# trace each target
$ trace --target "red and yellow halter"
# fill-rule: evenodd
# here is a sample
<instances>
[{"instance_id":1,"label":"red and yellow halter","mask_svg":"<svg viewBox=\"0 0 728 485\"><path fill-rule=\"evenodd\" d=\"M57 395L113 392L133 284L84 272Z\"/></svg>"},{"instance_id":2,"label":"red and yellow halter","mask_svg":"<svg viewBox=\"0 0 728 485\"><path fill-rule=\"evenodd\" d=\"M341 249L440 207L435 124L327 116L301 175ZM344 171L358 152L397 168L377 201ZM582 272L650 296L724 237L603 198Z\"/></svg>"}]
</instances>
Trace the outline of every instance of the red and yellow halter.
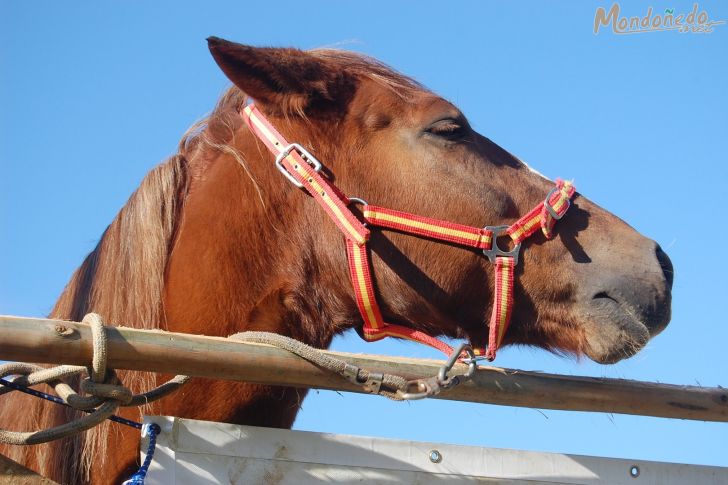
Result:
<instances>
[{"instance_id":1,"label":"red and yellow halter","mask_svg":"<svg viewBox=\"0 0 728 485\"><path fill-rule=\"evenodd\" d=\"M571 183L559 180L543 201L528 213L509 226L488 226L478 228L370 205L362 200L347 197L332 183L320 174L321 163L298 143L289 144L254 105L250 104L243 109L241 115L253 134L259 138L276 157L275 165L294 185L307 191L325 211L345 236L350 273L358 307L364 321L363 336L368 342L390 337L397 337L415 341L435 348L450 356L453 349L441 340L414 329L385 322L378 305L372 280L370 258L366 245L370 234L367 226L392 229L401 232L479 249L495 264L495 288L487 348L475 348L475 355L483 355L490 361L494 360L498 348L502 342L509 324L512 310L514 269L517 264L521 243L540 228L547 239L553 238L553 226L568 210L575 188ZM498 236L509 236L514 247L506 252L498 247L497 240ZM362 203L363 222L349 208L352 203Z\"/></svg>"}]
</instances>

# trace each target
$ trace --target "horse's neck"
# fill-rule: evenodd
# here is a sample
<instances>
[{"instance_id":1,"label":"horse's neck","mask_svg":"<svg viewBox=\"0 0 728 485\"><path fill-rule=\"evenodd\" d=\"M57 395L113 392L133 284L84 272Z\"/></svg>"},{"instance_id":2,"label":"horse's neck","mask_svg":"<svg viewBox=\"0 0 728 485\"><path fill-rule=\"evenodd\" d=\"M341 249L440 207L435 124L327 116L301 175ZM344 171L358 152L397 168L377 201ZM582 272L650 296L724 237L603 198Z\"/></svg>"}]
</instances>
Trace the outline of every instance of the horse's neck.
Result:
<instances>
[{"instance_id":1,"label":"horse's neck","mask_svg":"<svg viewBox=\"0 0 728 485\"><path fill-rule=\"evenodd\" d=\"M322 292L319 288L333 284L319 280L329 277L312 270L312 250L302 237L310 237L307 232L291 226L290 222L303 210L301 206L271 199L267 178L277 175L269 160L263 168L272 173L256 172L249 159L254 177L260 181L265 208L259 198L256 188L240 166L231 159L221 158L213 161L197 186L193 183L185 203L176 238L167 267L164 302L167 327L169 331L224 336L247 330L268 331L286 335L319 347L327 347L338 328L331 323L343 320L336 310L337 290ZM221 381L194 379L184 390L185 399L165 400L161 413L191 418L275 427L291 427L306 390Z\"/></svg>"},{"instance_id":2,"label":"horse's neck","mask_svg":"<svg viewBox=\"0 0 728 485\"><path fill-rule=\"evenodd\" d=\"M346 304L340 304L336 288L321 295L316 288L329 287L320 279L331 279L332 275L312 272L312 238L327 237L315 231L302 230L298 225L307 217L300 194L293 191L282 191L272 178L278 175L270 161L249 160L249 170L255 183L231 156L222 156L212 162L197 186L193 183L184 207L175 243L168 264L164 298L167 327L170 331L224 335L246 330L268 331L288 335L321 348L328 345L337 329L335 324L345 322L351 310ZM341 257L345 265L342 242Z\"/></svg>"}]
</instances>

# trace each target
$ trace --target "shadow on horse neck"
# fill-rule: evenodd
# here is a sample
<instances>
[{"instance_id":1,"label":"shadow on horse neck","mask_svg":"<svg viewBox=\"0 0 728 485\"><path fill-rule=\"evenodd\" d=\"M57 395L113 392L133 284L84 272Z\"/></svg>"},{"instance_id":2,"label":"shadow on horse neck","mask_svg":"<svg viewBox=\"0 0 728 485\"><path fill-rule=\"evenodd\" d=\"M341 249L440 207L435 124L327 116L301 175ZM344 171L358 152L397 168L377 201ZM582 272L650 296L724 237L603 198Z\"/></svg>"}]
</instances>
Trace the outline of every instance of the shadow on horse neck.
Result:
<instances>
[{"instance_id":1,"label":"shadow on horse neck","mask_svg":"<svg viewBox=\"0 0 728 485\"><path fill-rule=\"evenodd\" d=\"M268 151L245 127L238 112L250 97L288 139L302 144L326 165L326 173L345 193L385 206L470 225L503 224L520 216L546 195L552 183L472 129L458 108L375 60L343 51L252 48L212 38L209 43L215 60L233 83L209 117L193 126L180 142L178 153L149 173L69 282L50 317L79 320L88 312L98 312L109 324L220 336L247 330L272 331L324 349L336 334L363 325L349 281L344 239L310 196L292 186L274 167ZM568 354L585 354L599 362L613 362L635 353L668 323L671 268L659 247L581 196L559 228L557 243L538 238L528 243L518 270L512 326L505 343L529 344ZM492 269L479 252L397 233L373 231L370 243L378 300L387 321L433 334L484 342L487 335ZM283 428L291 427L307 390L195 379L174 395L142 409L126 409L120 414L132 420L151 413ZM138 452L138 432L106 424L77 437L50 444L2 452L63 483L108 483L132 473ZM25 429L50 426L70 417L71 412L19 396L17 405L0 409L0 421ZM156 375L123 371L120 378L136 392L154 386ZM25 410L20 420L10 414L22 406ZM626 257L633 263L628 269L617 264Z\"/></svg>"}]
</instances>

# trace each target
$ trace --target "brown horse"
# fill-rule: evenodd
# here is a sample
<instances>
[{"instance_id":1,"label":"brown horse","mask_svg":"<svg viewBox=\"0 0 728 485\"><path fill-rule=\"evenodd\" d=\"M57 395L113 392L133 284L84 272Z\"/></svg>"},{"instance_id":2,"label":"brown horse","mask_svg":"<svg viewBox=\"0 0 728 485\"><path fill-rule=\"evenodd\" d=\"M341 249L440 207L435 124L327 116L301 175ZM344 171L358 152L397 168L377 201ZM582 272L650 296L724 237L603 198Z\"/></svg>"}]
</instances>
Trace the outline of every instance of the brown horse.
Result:
<instances>
[{"instance_id":1,"label":"brown horse","mask_svg":"<svg viewBox=\"0 0 728 485\"><path fill-rule=\"evenodd\" d=\"M452 104L373 59L343 51L252 48L214 38L208 40L214 58L233 83L209 117L191 128L181 141L177 154L150 172L70 281L50 316L78 320L92 310L114 324L222 336L245 330L270 330L325 349L337 333L363 326L348 276L344 239L311 197L296 189L273 166L271 155L242 122L239 112L249 96L287 139L301 143L325 164L326 175L348 194L384 206L475 226L510 223L543 199L553 184L470 127L464 115ZM634 354L669 323L672 276L670 261L655 242L640 235L624 222L577 194L568 215L559 224L554 242L537 235L527 241L516 274L515 305L506 343L528 344L563 353L583 354L600 363L611 363ZM387 321L433 334L484 342L490 308L492 266L480 252L373 228L370 244L378 298ZM292 425L306 390L194 379L176 394L140 412L285 428ZM138 431L107 424L76 438L37 447L0 450L61 483L110 483L132 474L138 454ZM12 408L25 408L20 419L7 403L0 412L0 426L21 429L42 428L68 418L66 409L31 398L12 396ZM127 371L121 378L137 389L151 386L156 379ZM140 410L126 410L122 415L138 420Z\"/></svg>"}]
</instances>

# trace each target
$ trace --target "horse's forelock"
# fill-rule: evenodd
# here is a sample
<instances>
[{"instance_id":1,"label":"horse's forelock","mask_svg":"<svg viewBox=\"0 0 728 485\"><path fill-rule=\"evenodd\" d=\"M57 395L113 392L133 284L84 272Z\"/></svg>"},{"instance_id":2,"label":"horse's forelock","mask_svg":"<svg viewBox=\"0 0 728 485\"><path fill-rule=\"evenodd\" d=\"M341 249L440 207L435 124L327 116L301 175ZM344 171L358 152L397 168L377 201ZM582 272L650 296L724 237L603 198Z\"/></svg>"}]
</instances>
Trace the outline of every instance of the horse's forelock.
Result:
<instances>
[{"instance_id":1,"label":"horse's forelock","mask_svg":"<svg viewBox=\"0 0 728 485\"><path fill-rule=\"evenodd\" d=\"M337 49L322 48L309 51L309 53L319 58L330 62L350 75L362 79L368 79L385 88L402 98L409 99L412 95L427 90L424 86L415 80L397 71L381 61L363 54Z\"/></svg>"}]
</instances>

